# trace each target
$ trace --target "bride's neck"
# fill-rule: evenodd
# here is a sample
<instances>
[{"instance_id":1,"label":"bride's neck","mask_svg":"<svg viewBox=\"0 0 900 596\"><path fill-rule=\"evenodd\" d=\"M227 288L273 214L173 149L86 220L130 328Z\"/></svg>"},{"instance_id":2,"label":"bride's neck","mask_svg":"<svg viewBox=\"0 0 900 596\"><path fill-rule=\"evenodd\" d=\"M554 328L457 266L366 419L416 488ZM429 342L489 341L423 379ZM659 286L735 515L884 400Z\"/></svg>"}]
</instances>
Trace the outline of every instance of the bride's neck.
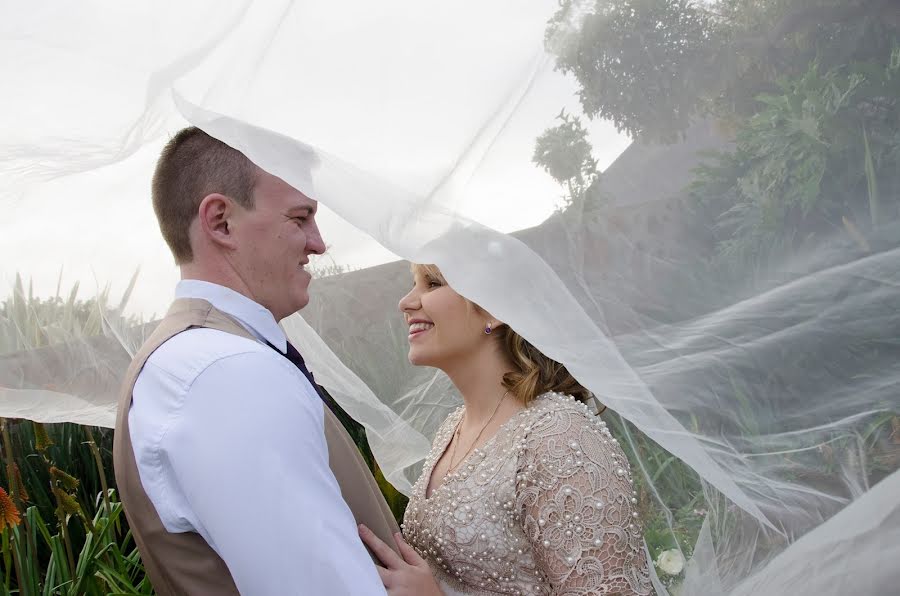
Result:
<instances>
[{"instance_id":1,"label":"bride's neck","mask_svg":"<svg viewBox=\"0 0 900 596\"><path fill-rule=\"evenodd\" d=\"M506 391L502 383L504 374L513 370L497 351L493 350L484 353L474 354L464 362L461 362L450 370L445 371L462 396L466 410L466 424L483 425L495 412L498 416L502 413L497 408ZM509 405L518 402L508 396L502 409L507 410Z\"/></svg>"}]
</instances>

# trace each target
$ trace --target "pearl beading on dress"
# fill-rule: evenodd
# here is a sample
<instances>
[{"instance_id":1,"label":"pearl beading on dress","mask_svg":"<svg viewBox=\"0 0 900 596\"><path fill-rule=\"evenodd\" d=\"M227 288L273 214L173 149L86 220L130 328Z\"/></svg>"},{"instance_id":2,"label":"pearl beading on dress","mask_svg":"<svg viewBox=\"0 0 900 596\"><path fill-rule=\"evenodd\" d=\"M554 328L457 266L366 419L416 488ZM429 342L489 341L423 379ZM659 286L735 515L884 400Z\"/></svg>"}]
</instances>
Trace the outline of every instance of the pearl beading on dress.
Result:
<instances>
[{"instance_id":1,"label":"pearl beading on dress","mask_svg":"<svg viewBox=\"0 0 900 596\"><path fill-rule=\"evenodd\" d=\"M460 592L473 594L554 595L616 594L645 596L652 593L633 481L627 459L604 421L571 396L547 392L512 417L484 445L476 450L426 498L425 493L433 468L442 455L464 410L460 408L449 416L438 431L420 477L415 484L402 526L407 541L429 562L438 577Z\"/></svg>"}]
</instances>

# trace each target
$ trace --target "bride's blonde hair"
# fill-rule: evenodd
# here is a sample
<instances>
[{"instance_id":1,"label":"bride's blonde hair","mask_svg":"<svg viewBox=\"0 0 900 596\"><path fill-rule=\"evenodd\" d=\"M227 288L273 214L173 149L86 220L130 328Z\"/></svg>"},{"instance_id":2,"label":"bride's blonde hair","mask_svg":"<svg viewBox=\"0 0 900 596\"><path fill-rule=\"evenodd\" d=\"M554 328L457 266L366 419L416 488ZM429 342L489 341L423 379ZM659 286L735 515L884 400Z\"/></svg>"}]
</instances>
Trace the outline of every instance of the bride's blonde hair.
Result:
<instances>
[{"instance_id":1,"label":"bride's blonde hair","mask_svg":"<svg viewBox=\"0 0 900 596\"><path fill-rule=\"evenodd\" d=\"M571 395L584 403L594 396L574 378L562 364L548 357L517 333L509 325L505 324L492 330L491 335L514 370L504 374L502 384L515 397L526 405L536 397L547 392L555 392ZM445 285L449 285L436 265L412 264L411 269L413 274L438 281ZM463 297L475 311L481 313L485 312L480 306ZM606 408L602 405L601 411Z\"/></svg>"}]
</instances>

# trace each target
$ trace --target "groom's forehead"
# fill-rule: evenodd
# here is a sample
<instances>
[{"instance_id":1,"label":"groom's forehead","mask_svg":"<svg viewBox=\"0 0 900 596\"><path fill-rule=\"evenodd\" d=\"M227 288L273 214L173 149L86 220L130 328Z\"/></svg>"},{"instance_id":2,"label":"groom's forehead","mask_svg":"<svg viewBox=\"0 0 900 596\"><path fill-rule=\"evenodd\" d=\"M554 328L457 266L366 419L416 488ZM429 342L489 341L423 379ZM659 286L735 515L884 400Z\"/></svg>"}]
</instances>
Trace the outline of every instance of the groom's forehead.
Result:
<instances>
[{"instance_id":1,"label":"groom's forehead","mask_svg":"<svg viewBox=\"0 0 900 596\"><path fill-rule=\"evenodd\" d=\"M317 208L317 201L309 197L280 178L260 170L254 189L257 198L262 198L276 201L287 209L304 209L315 212Z\"/></svg>"}]
</instances>

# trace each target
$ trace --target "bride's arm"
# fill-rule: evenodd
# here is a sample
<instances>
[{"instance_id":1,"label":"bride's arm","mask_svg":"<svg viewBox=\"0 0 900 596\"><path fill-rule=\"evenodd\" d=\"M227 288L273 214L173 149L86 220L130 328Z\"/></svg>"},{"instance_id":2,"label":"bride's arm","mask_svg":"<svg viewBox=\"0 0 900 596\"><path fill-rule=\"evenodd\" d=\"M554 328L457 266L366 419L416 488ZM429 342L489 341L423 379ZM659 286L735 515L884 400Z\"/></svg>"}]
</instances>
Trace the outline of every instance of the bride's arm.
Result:
<instances>
[{"instance_id":1,"label":"bride's arm","mask_svg":"<svg viewBox=\"0 0 900 596\"><path fill-rule=\"evenodd\" d=\"M520 450L517 486L517 504L525 534L531 543L537 565L548 579L554 595L612 594L633 596L653 593L637 510L628 462L601 420L568 407L551 410L534 422Z\"/></svg>"}]
</instances>

